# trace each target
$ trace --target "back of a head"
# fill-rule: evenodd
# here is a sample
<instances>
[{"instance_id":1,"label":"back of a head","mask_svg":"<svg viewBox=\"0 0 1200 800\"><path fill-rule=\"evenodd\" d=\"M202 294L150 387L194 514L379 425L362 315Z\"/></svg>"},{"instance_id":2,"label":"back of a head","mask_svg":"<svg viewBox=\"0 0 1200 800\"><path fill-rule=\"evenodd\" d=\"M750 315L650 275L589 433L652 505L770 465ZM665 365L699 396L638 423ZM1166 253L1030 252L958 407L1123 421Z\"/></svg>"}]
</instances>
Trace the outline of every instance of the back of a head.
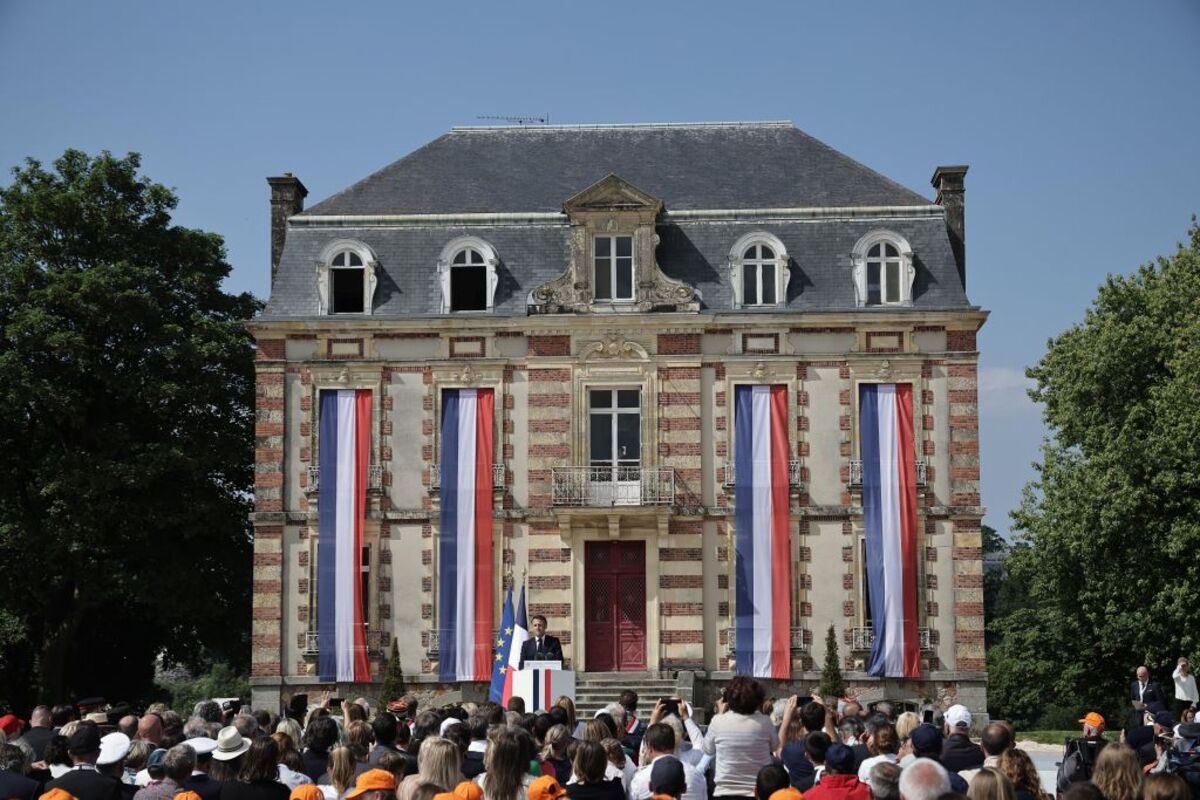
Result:
<instances>
[{"instance_id":1,"label":"back of a head","mask_svg":"<svg viewBox=\"0 0 1200 800\"><path fill-rule=\"evenodd\" d=\"M166 754L164 764L165 776L180 784L189 777L195 768L197 761L196 753L192 747L186 744L180 744L171 748Z\"/></svg>"},{"instance_id":2,"label":"back of a head","mask_svg":"<svg viewBox=\"0 0 1200 800\"><path fill-rule=\"evenodd\" d=\"M52 727L60 728L75 718L75 710L73 706L69 705L56 705L50 710Z\"/></svg>"},{"instance_id":3,"label":"back of a head","mask_svg":"<svg viewBox=\"0 0 1200 800\"><path fill-rule=\"evenodd\" d=\"M596 718L588 721L585 725L582 740L589 741L600 742L612 735L611 728L598 718Z\"/></svg>"},{"instance_id":4,"label":"back of a head","mask_svg":"<svg viewBox=\"0 0 1200 800\"><path fill-rule=\"evenodd\" d=\"M900 714L897 718L895 724L898 737L902 742L907 740L911 733L920 723L920 716L914 712L908 711Z\"/></svg>"},{"instance_id":5,"label":"back of a head","mask_svg":"<svg viewBox=\"0 0 1200 800\"><path fill-rule=\"evenodd\" d=\"M822 729L824 725L826 710L825 706L814 701L810 701L801 708L799 715L806 732L811 733Z\"/></svg>"},{"instance_id":6,"label":"back of a head","mask_svg":"<svg viewBox=\"0 0 1200 800\"><path fill-rule=\"evenodd\" d=\"M38 705L32 711L29 720L31 727L37 728L46 727L51 727L52 723L52 717L50 708L44 705Z\"/></svg>"},{"instance_id":7,"label":"back of a head","mask_svg":"<svg viewBox=\"0 0 1200 800\"><path fill-rule=\"evenodd\" d=\"M521 714L525 713L525 702L523 698L515 695L509 699L507 707L509 711L514 711Z\"/></svg>"},{"instance_id":8,"label":"back of a head","mask_svg":"<svg viewBox=\"0 0 1200 800\"><path fill-rule=\"evenodd\" d=\"M374 742L374 732L371 726L366 721L360 720L355 720L347 725L345 730L347 743L352 745L361 747L368 750Z\"/></svg>"},{"instance_id":9,"label":"back of a head","mask_svg":"<svg viewBox=\"0 0 1200 800\"><path fill-rule=\"evenodd\" d=\"M896 715L895 714L895 708L891 702L887 701L880 701L874 705L873 712L881 715L887 719L887 721L894 723Z\"/></svg>"},{"instance_id":10,"label":"back of a head","mask_svg":"<svg viewBox=\"0 0 1200 800\"><path fill-rule=\"evenodd\" d=\"M983 767L975 774L970 782L967 795L970 800L1015 800L1015 793L1011 782L1003 773L993 767Z\"/></svg>"},{"instance_id":11,"label":"back of a head","mask_svg":"<svg viewBox=\"0 0 1200 800\"><path fill-rule=\"evenodd\" d=\"M547 713L541 712L535 716L532 729L532 733L537 741L544 743L550 730L554 725L553 719Z\"/></svg>"},{"instance_id":12,"label":"back of a head","mask_svg":"<svg viewBox=\"0 0 1200 800\"><path fill-rule=\"evenodd\" d=\"M782 765L771 763L760 768L756 776L755 787L755 797L759 800L768 800L777 791L790 786L790 779L786 770Z\"/></svg>"},{"instance_id":13,"label":"back of a head","mask_svg":"<svg viewBox=\"0 0 1200 800\"><path fill-rule=\"evenodd\" d=\"M873 765L869 771L868 782L874 800L899 800L900 796L899 783L902 770L897 763L886 761L881 761Z\"/></svg>"},{"instance_id":14,"label":"back of a head","mask_svg":"<svg viewBox=\"0 0 1200 800\"><path fill-rule=\"evenodd\" d=\"M398 725L395 716L389 712L385 711L376 715L375 719L372 721L371 726L376 742L385 745L393 745L395 741Z\"/></svg>"},{"instance_id":15,"label":"back of a head","mask_svg":"<svg viewBox=\"0 0 1200 800\"><path fill-rule=\"evenodd\" d=\"M418 769L421 779L441 787L440 791L448 791L454 787L461 778L461 754L455 742L445 738L433 736L423 741L418 756Z\"/></svg>"},{"instance_id":16,"label":"back of a head","mask_svg":"<svg viewBox=\"0 0 1200 800\"><path fill-rule=\"evenodd\" d=\"M516 794L520 789L523 777L529 766L529 756L521 737L529 735L518 728L503 728L496 731L492 737L484 757L486 776L485 790L490 800L515 800Z\"/></svg>"},{"instance_id":17,"label":"back of a head","mask_svg":"<svg viewBox=\"0 0 1200 800\"><path fill-rule=\"evenodd\" d=\"M626 689L620 694L619 701L620 705L628 712L632 712L636 711L639 699L638 695L634 690Z\"/></svg>"},{"instance_id":18,"label":"back of a head","mask_svg":"<svg viewBox=\"0 0 1200 800\"><path fill-rule=\"evenodd\" d=\"M600 743L604 748L610 762L619 768L624 769L627 760L625 753L620 740L613 738L606 738Z\"/></svg>"},{"instance_id":19,"label":"back of a head","mask_svg":"<svg viewBox=\"0 0 1200 800\"><path fill-rule=\"evenodd\" d=\"M24 752L14 744L10 743L6 743L0 746L0 770L7 770L17 774L22 775L26 773L28 766Z\"/></svg>"},{"instance_id":20,"label":"back of a head","mask_svg":"<svg viewBox=\"0 0 1200 800\"><path fill-rule=\"evenodd\" d=\"M986 755L999 756L1013 746L1013 741L1010 729L1005 725L994 721L985 728L981 737L981 746Z\"/></svg>"},{"instance_id":21,"label":"back of a head","mask_svg":"<svg viewBox=\"0 0 1200 800\"><path fill-rule=\"evenodd\" d=\"M582 783L589 784L603 781L608 762L607 754L601 742L584 740L577 745L573 761L574 772Z\"/></svg>"},{"instance_id":22,"label":"back of a head","mask_svg":"<svg viewBox=\"0 0 1200 800\"><path fill-rule=\"evenodd\" d=\"M1098 788L1090 781L1080 781L1072 783L1062 795L1062 800L1105 800L1104 796Z\"/></svg>"},{"instance_id":23,"label":"back of a head","mask_svg":"<svg viewBox=\"0 0 1200 800\"><path fill-rule=\"evenodd\" d=\"M852 739L857 740L863 735L865 728L862 719L856 716L847 716L842 719L838 726L838 730L843 742L849 743Z\"/></svg>"},{"instance_id":24,"label":"back of a head","mask_svg":"<svg viewBox=\"0 0 1200 800\"><path fill-rule=\"evenodd\" d=\"M884 754L894 754L898 752L900 742L894 727L889 722L885 722L877 726L871 737L871 749L875 755Z\"/></svg>"},{"instance_id":25,"label":"back of a head","mask_svg":"<svg viewBox=\"0 0 1200 800\"><path fill-rule=\"evenodd\" d=\"M249 749L246 753L238 775L238 781L246 783L250 783L275 781L278 775L279 748L276 741L268 737L253 740Z\"/></svg>"},{"instance_id":26,"label":"back of a head","mask_svg":"<svg viewBox=\"0 0 1200 800\"><path fill-rule=\"evenodd\" d=\"M614 736L623 735L618 733L625 723L626 719L626 712L625 707L618 702L614 702L605 706L605 710L612 723Z\"/></svg>"},{"instance_id":27,"label":"back of a head","mask_svg":"<svg viewBox=\"0 0 1200 800\"><path fill-rule=\"evenodd\" d=\"M419 740L439 733L442 717L436 712L428 709L418 713L414 721L412 732L413 738Z\"/></svg>"},{"instance_id":28,"label":"back of a head","mask_svg":"<svg viewBox=\"0 0 1200 800\"><path fill-rule=\"evenodd\" d=\"M724 692L724 698L732 712L748 715L760 710L765 698L765 693L761 684L752 678L745 676L736 676L726 686Z\"/></svg>"},{"instance_id":29,"label":"back of a head","mask_svg":"<svg viewBox=\"0 0 1200 800\"><path fill-rule=\"evenodd\" d=\"M805 738L805 749L811 761L815 764L824 764L826 753L832 742L829 736L823 731L818 730L809 733Z\"/></svg>"},{"instance_id":30,"label":"back of a head","mask_svg":"<svg viewBox=\"0 0 1200 800\"><path fill-rule=\"evenodd\" d=\"M308 726L304 731L303 738L306 749L315 750L321 752L326 752L338 742L339 734L337 723L330 716L319 716L312 719Z\"/></svg>"},{"instance_id":31,"label":"back of a head","mask_svg":"<svg viewBox=\"0 0 1200 800\"><path fill-rule=\"evenodd\" d=\"M554 725L565 725L569 730L573 728L573 723L567 709L560 705L555 705L549 709L547 713Z\"/></svg>"},{"instance_id":32,"label":"back of a head","mask_svg":"<svg viewBox=\"0 0 1200 800\"><path fill-rule=\"evenodd\" d=\"M675 731L669 726L659 721L647 728L642 741L651 752L659 754L670 754L676 751L676 742Z\"/></svg>"},{"instance_id":33,"label":"back of a head","mask_svg":"<svg viewBox=\"0 0 1200 800\"><path fill-rule=\"evenodd\" d=\"M899 783L899 792L902 800L937 800L942 795L950 791L950 784L948 772L942 765L929 759L918 758L902 770Z\"/></svg>"},{"instance_id":34,"label":"back of a head","mask_svg":"<svg viewBox=\"0 0 1200 800\"><path fill-rule=\"evenodd\" d=\"M1141 793L1142 770L1136 752L1129 747L1117 744L1111 744L1101 749L1096 761L1092 776L1092 781L1107 800L1139 800Z\"/></svg>"},{"instance_id":35,"label":"back of a head","mask_svg":"<svg viewBox=\"0 0 1200 800\"><path fill-rule=\"evenodd\" d=\"M1164 772L1146 776L1143 786L1142 800L1191 800L1192 796L1188 783L1179 774Z\"/></svg>"}]
</instances>

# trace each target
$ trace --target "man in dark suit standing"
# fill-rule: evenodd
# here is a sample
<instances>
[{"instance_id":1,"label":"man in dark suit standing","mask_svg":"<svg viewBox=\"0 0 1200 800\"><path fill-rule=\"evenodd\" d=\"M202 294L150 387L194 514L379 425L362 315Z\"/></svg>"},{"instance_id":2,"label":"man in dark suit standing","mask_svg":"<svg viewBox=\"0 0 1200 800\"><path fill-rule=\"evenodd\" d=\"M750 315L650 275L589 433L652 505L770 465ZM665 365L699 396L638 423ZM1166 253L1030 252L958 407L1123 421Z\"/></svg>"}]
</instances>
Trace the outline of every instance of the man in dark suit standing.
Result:
<instances>
[{"instance_id":1,"label":"man in dark suit standing","mask_svg":"<svg viewBox=\"0 0 1200 800\"><path fill-rule=\"evenodd\" d=\"M522 644L519 668L524 669L526 661L563 661L563 654L561 644L558 638L546 633L547 623L546 618L541 615L535 615L530 619L531 625L530 637Z\"/></svg>"},{"instance_id":2,"label":"man in dark suit standing","mask_svg":"<svg viewBox=\"0 0 1200 800\"><path fill-rule=\"evenodd\" d=\"M101 739L99 728L93 723L83 722L68 739L68 752L74 765L72 769L57 779L49 782L45 787L47 791L57 788L62 789L80 800L122 800L121 783L116 779L103 774L98 771L96 763L100 755Z\"/></svg>"},{"instance_id":3,"label":"man in dark suit standing","mask_svg":"<svg viewBox=\"0 0 1200 800\"><path fill-rule=\"evenodd\" d=\"M1165 704L1165 695L1159 683L1150 679L1147 667L1139 666L1136 671L1136 679L1132 682L1130 697L1133 709L1131 716L1131 727L1136 727L1144 724L1143 717L1143 712L1149 704Z\"/></svg>"}]
</instances>

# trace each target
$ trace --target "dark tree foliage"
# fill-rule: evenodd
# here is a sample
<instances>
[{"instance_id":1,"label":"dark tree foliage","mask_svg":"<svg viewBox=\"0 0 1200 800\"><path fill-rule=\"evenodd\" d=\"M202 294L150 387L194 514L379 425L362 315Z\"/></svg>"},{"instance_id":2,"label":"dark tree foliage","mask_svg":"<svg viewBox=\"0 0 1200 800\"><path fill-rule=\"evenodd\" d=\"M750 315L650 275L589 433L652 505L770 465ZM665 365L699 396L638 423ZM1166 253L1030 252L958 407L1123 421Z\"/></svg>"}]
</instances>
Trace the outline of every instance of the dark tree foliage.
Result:
<instances>
[{"instance_id":1,"label":"dark tree foliage","mask_svg":"<svg viewBox=\"0 0 1200 800\"><path fill-rule=\"evenodd\" d=\"M5 577L4 603L0 607L0 694L20 709L35 699L57 700L92 693L133 701L149 689L156 657L202 669L215 657L242 667L247 659L251 565L248 520L253 482L253 347L243 323L260 308L253 296L227 294L220 285L230 271L220 236L171 224L174 192L139 175L140 157L89 156L69 149L49 170L29 159L0 192L0 559Z\"/></svg>"},{"instance_id":2,"label":"dark tree foliage","mask_svg":"<svg viewBox=\"0 0 1200 800\"><path fill-rule=\"evenodd\" d=\"M845 686L840 664L840 658L836 632L834 626L830 625L827 631L825 646L825 655L817 692L823 698L841 698L845 693Z\"/></svg>"},{"instance_id":3,"label":"dark tree foliage","mask_svg":"<svg viewBox=\"0 0 1200 800\"><path fill-rule=\"evenodd\" d=\"M1196 612L1200 595L1200 300L1200 227L1193 221L1187 245L1128 276L1109 276L1082 322L1050 341L1047 355L1027 372L1036 383L1030 395L1042 405L1051 437L1043 446L1037 481L1027 487L1021 507L1012 515L1022 538L1005 561L1014 602L993 625L1000 642L989 651L990 698L994 711L1021 724L1035 722L1050 703L1076 712L1088 708L1116 711L1127 707L1124 697L1135 666L1144 662L1165 685L1176 657L1195 653L1200 643Z\"/></svg>"}]
</instances>

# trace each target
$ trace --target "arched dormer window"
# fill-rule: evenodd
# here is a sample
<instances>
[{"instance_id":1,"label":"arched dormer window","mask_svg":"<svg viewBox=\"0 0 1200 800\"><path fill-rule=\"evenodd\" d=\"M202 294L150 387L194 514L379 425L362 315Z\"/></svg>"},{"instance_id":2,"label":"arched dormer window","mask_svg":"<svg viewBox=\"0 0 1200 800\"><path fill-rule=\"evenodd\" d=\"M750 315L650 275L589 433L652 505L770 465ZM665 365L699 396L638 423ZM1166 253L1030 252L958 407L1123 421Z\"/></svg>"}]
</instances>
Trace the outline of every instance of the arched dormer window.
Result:
<instances>
[{"instance_id":1,"label":"arched dormer window","mask_svg":"<svg viewBox=\"0 0 1200 800\"><path fill-rule=\"evenodd\" d=\"M350 314L370 315L372 311L372 302L377 284L376 270L378 266L374 254L368 246L355 240L337 240L324 248L316 264L320 313L333 315Z\"/></svg>"},{"instance_id":2,"label":"arched dormer window","mask_svg":"<svg viewBox=\"0 0 1200 800\"><path fill-rule=\"evenodd\" d=\"M766 232L753 232L740 237L732 247L729 256L730 272L735 308L770 308L784 305L790 276L789 257L784 244L775 236Z\"/></svg>"},{"instance_id":3,"label":"arched dormer window","mask_svg":"<svg viewBox=\"0 0 1200 800\"><path fill-rule=\"evenodd\" d=\"M493 310L495 291L498 283L497 268L499 260L495 250L489 243L477 236L458 237L446 245L438 259L438 277L441 294L441 313L474 312L484 312Z\"/></svg>"},{"instance_id":4,"label":"arched dormer window","mask_svg":"<svg viewBox=\"0 0 1200 800\"><path fill-rule=\"evenodd\" d=\"M876 230L865 235L857 242L851 255L853 266L853 276L857 306L912 305L912 288L915 276L912 248L903 236L887 230Z\"/></svg>"}]
</instances>

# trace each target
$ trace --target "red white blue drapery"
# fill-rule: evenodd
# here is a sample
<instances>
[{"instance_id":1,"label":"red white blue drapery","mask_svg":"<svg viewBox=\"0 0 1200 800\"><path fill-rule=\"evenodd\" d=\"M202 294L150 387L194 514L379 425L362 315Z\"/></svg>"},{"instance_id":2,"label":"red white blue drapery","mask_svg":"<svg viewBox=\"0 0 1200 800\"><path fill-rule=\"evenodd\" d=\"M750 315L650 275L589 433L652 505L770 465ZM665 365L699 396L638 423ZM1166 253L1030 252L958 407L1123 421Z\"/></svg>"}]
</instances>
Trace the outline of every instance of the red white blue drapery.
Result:
<instances>
[{"instance_id":1,"label":"red white blue drapery","mask_svg":"<svg viewBox=\"0 0 1200 800\"><path fill-rule=\"evenodd\" d=\"M444 389L442 396L440 471L439 619L440 625L439 678L444 681L487 681L492 677L493 593L493 541L492 488L494 389Z\"/></svg>"},{"instance_id":2,"label":"red white blue drapery","mask_svg":"<svg viewBox=\"0 0 1200 800\"><path fill-rule=\"evenodd\" d=\"M920 676L916 578L917 558L916 538L917 508L912 389L911 384L865 384L860 386L860 445L862 469L862 490L866 551L867 582L871 620L874 636L868 671L872 676L915 677Z\"/></svg>"},{"instance_id":3,"label":"red white blue drapery","mask_svg":"<svg viewBox=\"0 0 1200 800\"><path fill-rule=\"evenodd\" d=\"M748 385L735 387L735 540L736 574L735 648L737 673L759 677L790 678L790 597L789 498L787 416L787 386Z\"/></svg>"},{"instance_id":4,"label":"red white blue drapery","mask_svg":"<svg viewBox=\"0 0 1200 800\"><path fill-rule=\"evenodd\" d=\"M372 410L371 390L321 390L319 409L319 482L318 497L319 519L317 603L318 673L322 681L355 682L370 680L361 589L363 531L366 509L367 476L370 457L370 434Z\"/></svg>"}]
</instances>

